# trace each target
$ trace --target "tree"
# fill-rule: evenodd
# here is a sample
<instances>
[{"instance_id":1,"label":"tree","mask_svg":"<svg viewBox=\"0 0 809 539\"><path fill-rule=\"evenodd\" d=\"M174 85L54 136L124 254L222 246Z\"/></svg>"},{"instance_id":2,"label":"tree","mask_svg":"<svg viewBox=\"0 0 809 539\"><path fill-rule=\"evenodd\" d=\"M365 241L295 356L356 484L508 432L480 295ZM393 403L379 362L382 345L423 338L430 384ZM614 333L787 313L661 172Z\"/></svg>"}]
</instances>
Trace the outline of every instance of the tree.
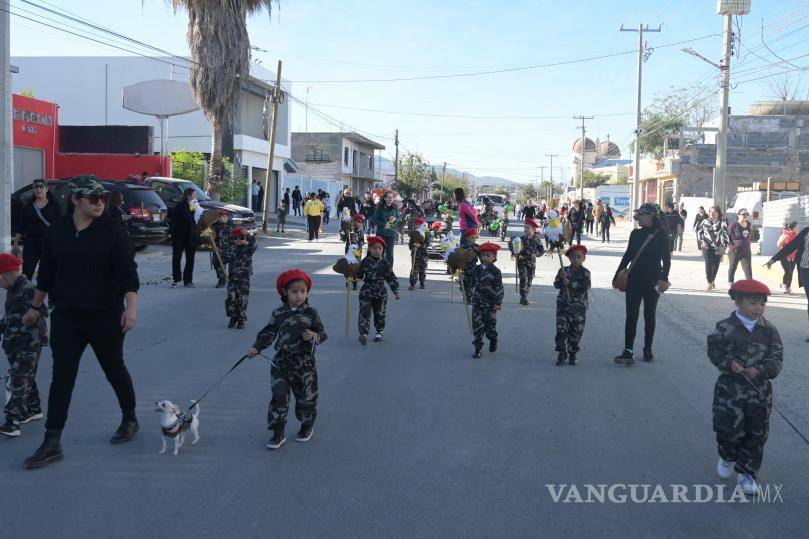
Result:
<instances>
[{"instance_id":1,"label":"tree","mask_svg":"<svg viewBox=\"0 0 809 539\"><path fill-rule=\"evenodd\" d=\"M790 101L798 99L802 85L802 78L799 73L797 76L790 76L790 73L784 73L779 76L774 76L768 80L768 86L773 97L780 101Z\"/></svg>"},{"instance_id":2,"label":"tree","mask_svg":"<svg viewBox=\"0 0 809 539\"><path fill-rule=\"evenodd\" d=\"M591 188L608 183L610 176L606 174L599 173L595 173L590 170L584 170L584 187Z\"/></svg>"},{"instance_id":3,"label":"tree","mask_svg":"<svg viewBox=\"0 0 809 539\"><path fill-rule=\"evenodd\" d=\"M453 200L454 192L455 189L460 187L466 192L468 192L469 186L467 179L462 176L456 175L450 172L446 172L441 178L437 178L438 189L434 189L432 195L433 199L444 201L444 202Z\"/></svg>"},{"instance_id":4,"label":"tree","mask_svg":"<svg viewBox=\"0 0 809 539\"><path fill-rule=\"evenodd\" d=\"M231 124L233 107L241 85L241 80L246 78L249 72L250 44L246 23L247 16L264 10L271 11L273 0L234 0L222 1L200 0L171 0L175 12L182 7L187 11L189 19L187 36L191 57L189 81L195 100L212 124L212 144L209 175L207 179L207 190L214 200L219 200L226 169L222 157L222 135Z\"/></svg>"},{"instance_id":5,"label":"tree","mask_svg":"<svg viewBox=\"0 0 809 539\"><path fill-rule=\"evenodd\" d=\"M532 199L537 198L539 194L533 183L527 183L522 186L519 193L518 198L520 201L525 202Z\"/></svg>"},{"instance_id":6,"label":"tree","mask_svg":"<svg viewBox=\"0 0 809 539\"><path fill-rule=\"evenodd\" d=\"M398 179L394 188L405 197L409 198L413 196L427 191L430 181L429 166L421 154L408 152L399 157L398 166Z\"/></svg>"}]
</instances>

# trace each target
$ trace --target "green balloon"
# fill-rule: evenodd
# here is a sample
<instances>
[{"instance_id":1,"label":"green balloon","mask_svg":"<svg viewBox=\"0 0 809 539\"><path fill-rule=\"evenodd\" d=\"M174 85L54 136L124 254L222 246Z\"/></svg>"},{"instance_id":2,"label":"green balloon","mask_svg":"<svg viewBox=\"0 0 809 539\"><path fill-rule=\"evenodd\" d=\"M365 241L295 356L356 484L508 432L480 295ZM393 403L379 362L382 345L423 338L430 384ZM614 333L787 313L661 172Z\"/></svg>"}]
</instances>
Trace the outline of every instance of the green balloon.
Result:
<instances>
[{"instance_id":1,"label":"green balloon","mask_svg":"<svg viewBox=\"0 0 809 539\"><path fill-rule=\"evenodd\" d=\"M438 206L438 210L441 212L443 212L447 210L447 206L442 204L443 205Z\"/></svg>"},{"instance_id":2,"label":"green balloon","mask_svg":"<svg viewBox=\"0 0 809 539\"><path fill-rule=\"evenodd\" d=\"M491 223L490 228L491 231L495 231L499 229L500 225L500 223L499 221L495 221Z\"/></svg>"},{"instance_id":3,"label":"green balloon","mask_svg":"<svg viewBox=\"0 0 809 539\"><path fill-rule=\"evenodd\" d=\"M504 209L505 209L505 212L511 212L513 210L513 206L509 204L510 205L506 205Z\"/></svg>"},{"instance_id":4,"label":"green balloon","mask_svg":"<svg viewBox=\"0 0 809 539\"><path fill-rule=\"evenodd\" d=\"M457 218L458 216L458 212L456 211L451 211L451 214L450 214L453 218Z\"/></svg>"}]
</instances>

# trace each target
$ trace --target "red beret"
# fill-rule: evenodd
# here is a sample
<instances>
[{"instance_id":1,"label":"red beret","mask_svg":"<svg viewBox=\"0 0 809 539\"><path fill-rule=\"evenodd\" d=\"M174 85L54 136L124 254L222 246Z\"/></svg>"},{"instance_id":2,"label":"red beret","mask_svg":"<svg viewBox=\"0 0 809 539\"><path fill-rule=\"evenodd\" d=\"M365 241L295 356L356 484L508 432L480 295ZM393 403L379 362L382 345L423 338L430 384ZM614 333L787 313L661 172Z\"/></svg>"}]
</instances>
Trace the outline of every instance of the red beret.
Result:
<instances>
[{"instance_id":1,"label":"red beret","mask_svg":"<svg viewBox=\"0 0 809 539\"><path fill-rule=\"evenodd\" d=\"M752 294L771 295L771 292L767 285L759 281L752 279L745 279L734 282L730 289L730 292L744 294Z\"/></svg>"},{"instance_id":2,"label":"red beret","mask_svg":"<svg viewBox=\"0 0 809 539\"><path fill-rule=\"evenodd\" d=\"M524 220L525 224L525 225L529 225L534 228L539 228L540 225L533 219L532 218L528 218Z\"/></svg>"},{"instance_id":3,"label":"red beret","mask_svg":"<svg viewBox=\"0 0 809 539\"><path fill-rule=\"evenodd\" d=\"M586 246L582 245L575 245L570 247L566 250L565 255L569 258L571 254L575 253L576 252L580 252L584 255L588 254L587 253L587 249Z\"/></svg>"},{"instance_id":4,"label":"red beret","mask_svg":"<svg viewBox=\"0 0 809 539\"><path fill-rule=\"evenodd\" d=\"M490 242L486 242L479 246L476 250L480 253L485 252L491 252L496 254L500 249L500 245Z\"/></svg>"},{"instance_id":5,"label":"red beret","mask_svg":"<svg viewBox=\"0 0 809 539\"><path fill-rule=\"evenodd\" d=\"M233 238L239 238L247 233L247 229L244 227L236 227L232 230L231 234Z\"/></svg>"},{"instance_id":6,"label":"red beret","mask_svg":"<svg viewBox=\"0 0 809 539\"><path fill-rule=\"evenodd\" d=\"M380 236L369 236L367 239L367 243L369 247L374 244L379 244L386 248L387 246L385 239Z\"/></svg>"},{"instance_id":7,"label":"red beret","mask_svg":"<svg viewBox=\"0 0 809 539\"><path fill-rule=\"evenodd\" d=\"M356 214L353 216L353 220L356 222L364 222L365 220L365 216L361 214Z\"/></svg>"},{"instance_id":8,"label":"red beret","mask_svg":"<svg viewBox=\"0 0 809 539\"><path fill-rule=\"evenodd\" d=\"M420 217L413 219L413 223L417 226L418 226L425 223L425 219Z\"/></svg>"},{"instance_id":9,"label":"red beret","mask_svg":"<svg viewBox=\"0 0 809 539\"><path fill-rule=\"evenodd\" d=\"M462 237L467 238L474 234L476 235L480 234L476 228L468 228L464 233Z\"/></svg>"},{"instance_id":10,"label":"red beret","mask_svg":"<svg viewBox=\"0 0 809 539\"><path fill-rule=\"evenodd\" d=\"M293 269L283 272L277 279L277 290L280 296L284 296L286 287L290 282L297 280L303 280L305 283L307 288L307 292L312 290L312 281L309 275L304 271L297 269Z\"/></svg>"},{"instance_id":11,"label":"red beret","mask_svg":"<svg viewBox=\"0 0 809 539\"><path fill-rule=\"evenodd\" d=\"M0 273L3 273L15 271L19 271L22 264L22 260L15 256L11 254L5 253L0 253Z\"/></svg>"},{"instance_id":12,"label":"red beret","mask_svg":"<svg viewBox=\"0 0 809 539\"><path fill-rule=\"evenodd\" d=\"M440 221L436 221L432 223L431 228L434 229L438 229L442 228L443 224Z\"/></svg>"}]
</instances>

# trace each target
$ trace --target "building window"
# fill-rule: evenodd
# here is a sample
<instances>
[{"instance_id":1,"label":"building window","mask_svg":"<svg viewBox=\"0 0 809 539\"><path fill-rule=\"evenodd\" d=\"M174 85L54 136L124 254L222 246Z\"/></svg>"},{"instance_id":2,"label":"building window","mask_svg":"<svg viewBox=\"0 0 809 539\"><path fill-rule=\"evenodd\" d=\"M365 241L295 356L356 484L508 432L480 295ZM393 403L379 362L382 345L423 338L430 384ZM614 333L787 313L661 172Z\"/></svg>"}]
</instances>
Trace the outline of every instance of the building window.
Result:
<instances>
[{"instance_id":1,"label":"building window","mask_svg":"<svg viewBox=\"0 0 809 539\"><path fill-rule=\"evenodd\" d=\"M374 157L372 153L371 155L367 156L369 157L368 162L368 166L371 171L374 171Z\"/></svg>"},{"instance_id":2,"label":"building window","mask_svg":"<svg viewBox=\"0 0 809 539\"><path fill-rule=\"evenodd\" d=\"M320 148L314 147L309 147L307 151L306 161L325 162L330 161L330 157L327 149Z\"/></svg>"},{"instance_id":3,"label":"building window","mask_svg":"<svg viewBox=\"0 0 809 539\"><path fill-rule=\"evenodd\" d=\"M344 147L344 165L347 166L349 165L349 151L348 147Z\"/></svg>"}]
</instances>

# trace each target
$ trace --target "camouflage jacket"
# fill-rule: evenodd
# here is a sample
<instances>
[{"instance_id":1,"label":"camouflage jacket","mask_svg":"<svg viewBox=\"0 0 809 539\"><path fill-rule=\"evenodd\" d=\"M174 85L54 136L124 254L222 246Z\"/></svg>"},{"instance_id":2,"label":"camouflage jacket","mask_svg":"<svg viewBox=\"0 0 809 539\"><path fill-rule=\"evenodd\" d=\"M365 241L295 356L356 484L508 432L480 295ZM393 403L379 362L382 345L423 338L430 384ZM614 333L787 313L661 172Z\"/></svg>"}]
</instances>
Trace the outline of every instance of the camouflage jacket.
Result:
<instances>
[{"instance_id":1,"label":"camouflage jacket","mask_svg":"<svg viewBox=\"0 0 809 539\"><path fill-rule=\"evenodd\" d=\"M366 256L361 263L357 275L357 279L363 281L360 293L360 299L380 299L386 296L385 282L387 282L391 290L396 294L399 290L399 284L396 276L385 258L376 259L370 256Z\"/></svg>"},{"instance_id":2,"label":"camouflage jacket","mask_svg":"<svg viewBox=\"0 0 809 539\"><path fill-rule=\"evenodd\" d=\"M536 263L535 259L538 256L542 256L545 250L542 242L539 237L535 234L532 238L528 238L527 235L522 235L520 239L522 243L522 249L518 254L518 263L522 265L533 267Z\"/></svg>"},{"instance_id":3,"label":"camouflage jacket","mask_svg":"<svg viewBox=\"0 0 809 539\"><path fill-rule=\"evenodd\" d=\"M28 352L36 353L40 350L42 340L46 334L45 318L49 313L44 304L40 309L41 316L37 324L30 326L25 326L21 320L30 307L35 293L35 288L25 275L20 275L7 291L5 305L5 316L0 322L3 338L2 347L8 356Z\"/></svg>"},{"instance_id":4,"label":"camouflage jacket","mask_svg":"<svg viewBox=\"0 0 809 539\"><path fill-rule=\"evenodd\" d=\"M501 305L504 297L504 290L501 271L494 265L485 266L481 264L475 267L473 272L474 280L474 289L472 295L472 303L479 306L487 305L488 306Z\"/></svg>"},{"instance_id":5,"label":"camouflage jacket","mask_svg":"<svg viewBox=\"0 0 809 539\"><path fill-rule=\"evenodd\" d=\"M464 266L464 274L469 276L470 278L473 277L474 272L477 265L479 261L479 257L477 254ZM470 249L476 253L479 246L477 243L469 243L466 248Z\"/></svg>"},{"instance_id":6,"label":"camouflage jacket","mask_svg":"<svg viewBox=\"0 0 809 539\"><path fill-rule=\"evenodd\" d=\"M231 242L232 227L229 225L224 223L216 222L211 226L215 235L215 244L223 259L224 260Z\"/></svg>"},{"instance_id":7,"label":"camouflage jacket","mask_svg":"<svg viewBox=\"0 0 809 539\"><path fill-rule=\"evenodd\" d=\"M745 368L754 367L760 372L759 380L750 380L760 383L764 380L775 378L781 370L783 361L783 347L777 328L763 317L758 320L752 332L748 331L734 312L729 317L718 322L715 331L707 336L707 352L710 360L721 372L718 382L724 379L740 384L747 385L742 376L733 372L730 366L734 359Z\"/></svg>"},{"instance_id":8,"label":"camouflage jacket","mask_svg":"<svg viewBox=\"0 0 809 539\"><path fill-rule=\"evenodd\" d=\"M427 258L427 249L431 242L431 234L429 231L424 238L425 241L421 243L417 250L416 256L422 258ZM408 244L408 246L412 253L414 247L414 241L411 239Z\"/></svg>"},{"instance_id":9,"label":"camouflage jacket","mask_svg":"<svg viewBox=\"0 0 809 539\"><path fill-rule=\"evenodd\" d=\"M346 241L347 245L356 244L361 248L365 242L364 232L360 229L361 230L353 230L353 229L347 232Z\"/></svg>"},{"instance_id":10,"label":"camouflage jacket","mask_svg":"<svg viewBox=\"0 0 809 539\"><path fill-rule=\"evenodd\" d=\"M240 276L248 276L252 274L252 258L253 254L257 249L255 238L251 235L246 236L248 243L245 245L238 245L232 241L227 252L227 260L229 264L229 270L231 275Z\"/></svg>"},{"instance_id":11,"label":"camouflage jacket","mask_svg":"<svg viewBox=\"0 0 809 539\"><path fill-rule=\"evenodd\" d=\"M453 218L450 214L443 219L443 221L446 227L447 231L451 231L452 230Z\"/></svg>"},{"instance_id":12,"label":"camouflage jacket","mask_svg":"<svg viewBox=\"0 0 809 539\"><path fill-rule=\"evenodd\" d=\"M282 305L273 311L269 322L257 335L253 348L260 352L275 342L274 349L280 353L296 352L309 354L313 352L313 342L303 340L303 332L308 329L317 334L317 344L325 342L327 338L324 327L317 310L306 304L296 310L287 305Z\"/></svg>"},{"instance_id":13,"label":"camouflage jacket","mask_svg":"<svg viewBox=\"0 0 809 539\"><path fill-rule=\"evenodd\" d=\"M581 267L576 271L570 266L566 266L558 272L554 281L554 287L560 290L557 296L557 307L580 310L586 310L589 301L588 292L591 287L591 275L588 269ZM565 287L562 280L565 275L569 281L569 285Z\"/></svg>"}]
</instances>

